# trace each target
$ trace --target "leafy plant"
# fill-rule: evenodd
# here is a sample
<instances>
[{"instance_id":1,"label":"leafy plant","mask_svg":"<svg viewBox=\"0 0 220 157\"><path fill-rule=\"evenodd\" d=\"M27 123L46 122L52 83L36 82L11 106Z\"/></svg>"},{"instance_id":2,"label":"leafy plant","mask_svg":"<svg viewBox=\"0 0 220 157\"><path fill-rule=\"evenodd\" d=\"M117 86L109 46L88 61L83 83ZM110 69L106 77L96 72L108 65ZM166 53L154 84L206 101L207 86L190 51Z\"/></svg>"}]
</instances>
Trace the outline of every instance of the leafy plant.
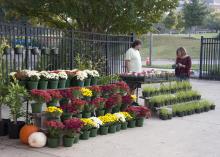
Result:
<instances>
[{"instance_id":1,"label":"leafy plant","mask_svg":"<svg viewBox=\"0 0 220 157\"><path fill-rule=\"evenodd\" d=\"M1 78L0 83L0 121L2 121L2 106L5 102L5 98L8 93L8 89L7 86L3 80Z\"/></svg>"},{"instance_id":2,"label":"leafy plant","mask_svg":"<svg viewBox=\"0 0 220 157\"><path fill-rule=\"evenodd\" d=\"M119 75L115 74L113 75L104 75L100 76L100 77L98 81L99 84L101 85L105 85L109 84L113 82L117 82L120 78L119 79Z\"/></svg>"}]
</instances>

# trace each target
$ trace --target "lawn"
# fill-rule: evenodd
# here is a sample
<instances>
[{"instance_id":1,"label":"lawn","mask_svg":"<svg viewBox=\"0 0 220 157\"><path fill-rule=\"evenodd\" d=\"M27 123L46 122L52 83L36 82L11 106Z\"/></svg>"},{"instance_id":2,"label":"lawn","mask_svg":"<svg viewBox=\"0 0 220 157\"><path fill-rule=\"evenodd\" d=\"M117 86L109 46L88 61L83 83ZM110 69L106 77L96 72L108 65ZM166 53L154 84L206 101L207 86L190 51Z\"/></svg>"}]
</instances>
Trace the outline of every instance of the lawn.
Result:
<instances>
[{"instance_id":1,"label":"lawn","mask_svg":"<svg viewBox=\"0 0 220 157\"><path fill-rule=\"evenodd\" d=\"M193 59L199 59L200 49L200 40L201 36L208 37L214 37L218 34L214 33L208 33L206 34L199 34L191 35L191 37L190 38L188 34L182 35L156 35L158 34L153 35L153 50L152 59L174 59L175 57L175 53L177 48L183 46L181 47L185 47L187 49L188 53L192 58ZM143 47L141 50L142 58L146 59L149 55L149 38L147 38L147 35L143 35L141 38L141 39L143 42Z\"/></svg>"},{"instance_id":2,"label":"lawn","mask_svg":"<svg viewBox=\"0 0 220 157\"><path fill-rule=\"evenodd\" d=\"M170 64L166 64L164 65L156 65L146 66L146 65L142 67L152 68L165 69L172 69L172 65ZM192 70L198 70L199 68L199 64L193 64L192 66Z\"/></svg>"}]
</instances>

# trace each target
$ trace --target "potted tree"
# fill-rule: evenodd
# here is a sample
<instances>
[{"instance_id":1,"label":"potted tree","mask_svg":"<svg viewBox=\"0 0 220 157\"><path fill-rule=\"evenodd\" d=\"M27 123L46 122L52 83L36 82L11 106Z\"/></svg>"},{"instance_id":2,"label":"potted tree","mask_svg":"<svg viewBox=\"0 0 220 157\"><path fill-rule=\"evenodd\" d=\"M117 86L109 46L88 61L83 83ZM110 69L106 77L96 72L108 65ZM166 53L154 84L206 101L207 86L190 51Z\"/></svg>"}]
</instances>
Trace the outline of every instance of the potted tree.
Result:
<instances>
[{"instance_id":1,"label":"potted tree","mask_svg":"<svg viewBox=\"0 0 220 157\"><path fill-rule=\"evenodd\" d=\"M18 121L18 118L22 117L24 115L24 111L22 107L23 107L23 102L26 98L28 95L27 91L26 90L23 86L20 86L16 81L15 83L11 83L8 87L8 93L5 98L5 102L6 104L10 109L10 114L12 118L13 121L9 124L9 138L18 138L19 136L19 132L22 127L25 123L26 122L20 121Z\"/></svg>"}]
</instances>

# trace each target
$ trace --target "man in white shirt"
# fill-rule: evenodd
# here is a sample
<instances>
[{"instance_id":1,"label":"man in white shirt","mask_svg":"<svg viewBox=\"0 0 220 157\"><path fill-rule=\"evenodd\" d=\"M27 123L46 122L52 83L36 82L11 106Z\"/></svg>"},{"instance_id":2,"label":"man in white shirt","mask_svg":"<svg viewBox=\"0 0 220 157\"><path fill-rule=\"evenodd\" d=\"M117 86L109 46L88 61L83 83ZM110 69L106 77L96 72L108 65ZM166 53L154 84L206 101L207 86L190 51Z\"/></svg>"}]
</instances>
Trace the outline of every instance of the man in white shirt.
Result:
<instances>
[{"instance_id":1,"label":"man in white shirt","mask_svg":"<svg viewBox=\"0 0 220 157\"><path fill-rule=\"evenodd\" d=\"M135 72L139 73L142 72L142 65L141 58L139 50L140 49L142 44L140 40L136 40L132 43L132 47L127 50L125 60L126 72Z\"/></svg>"}]
</instances>

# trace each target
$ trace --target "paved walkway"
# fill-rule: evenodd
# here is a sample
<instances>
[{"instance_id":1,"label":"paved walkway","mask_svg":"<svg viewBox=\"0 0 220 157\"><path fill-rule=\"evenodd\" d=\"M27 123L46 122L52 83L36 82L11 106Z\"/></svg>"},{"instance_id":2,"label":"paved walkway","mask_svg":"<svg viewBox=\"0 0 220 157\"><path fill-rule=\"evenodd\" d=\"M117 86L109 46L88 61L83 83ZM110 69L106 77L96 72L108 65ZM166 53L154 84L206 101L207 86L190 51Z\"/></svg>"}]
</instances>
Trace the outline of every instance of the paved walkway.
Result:
<instances>
[{"instance_id":1,"label":"paved walkway","mask_svg":"<svg viewBox=\"0 0 220 157\"><path fill-rule=\"evenodd\" d=\"M0 138L0 157L220 157L220 109L217 107L216 111L211 111L206 113L198 114L182 118L175 118L170 121L164 121L154 118L150 120L146 120L144 128L138 128L130 129L111 135L101 136L85 141L80 141L80 143L70 148L61 147L57 149L51 149L47 148L35 149L22 145L16 140L9 140L6 138ZM193 80L192 79L193 87L201 92L203 96L215 102L217 106L220 106L220 82Z\"/></svg>"}]
</instances>

